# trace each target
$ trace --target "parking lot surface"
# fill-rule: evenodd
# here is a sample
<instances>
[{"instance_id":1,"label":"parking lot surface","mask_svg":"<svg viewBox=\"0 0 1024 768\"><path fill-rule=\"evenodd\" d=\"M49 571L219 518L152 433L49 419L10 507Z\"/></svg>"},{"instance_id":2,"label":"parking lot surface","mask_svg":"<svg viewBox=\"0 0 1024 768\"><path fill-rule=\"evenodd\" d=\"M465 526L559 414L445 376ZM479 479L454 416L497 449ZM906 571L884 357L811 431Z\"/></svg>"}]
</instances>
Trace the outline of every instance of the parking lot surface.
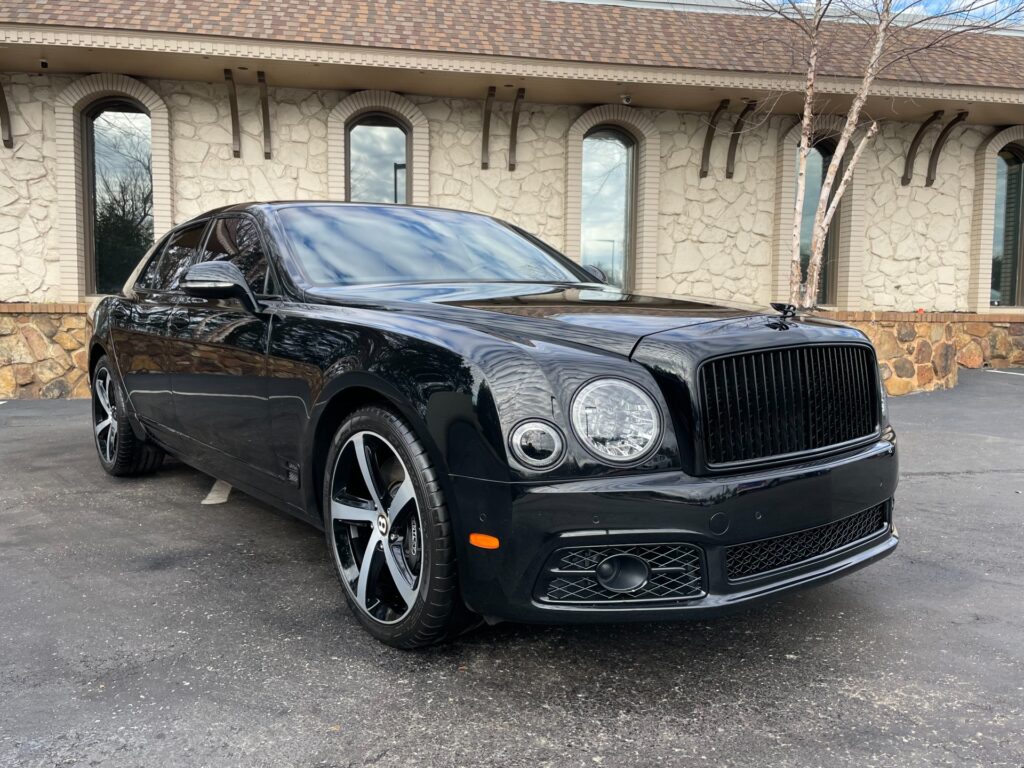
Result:
<instances>
[{"instance_id":1,"label":"parking lot surface","mask_svg":"<svg viewBox=\"0 0 1024 768\"><path fill-rule=\"evenodd\" d=\"M480 629L453 644L420 652L399 652L372 641L349 614L317 531L235 491L222 506L201 506L212 479L178 464L138 481L108 478L95 461L86 402L8 402L0 406L0 766L696 766L1024 766L1024 374L970 372L956 390L891 400L892 419L900 433L903 473L894 516L903 540L894 556L842 580L718 621L568 628L504 625Z\"/></svg>"}]
</instances>

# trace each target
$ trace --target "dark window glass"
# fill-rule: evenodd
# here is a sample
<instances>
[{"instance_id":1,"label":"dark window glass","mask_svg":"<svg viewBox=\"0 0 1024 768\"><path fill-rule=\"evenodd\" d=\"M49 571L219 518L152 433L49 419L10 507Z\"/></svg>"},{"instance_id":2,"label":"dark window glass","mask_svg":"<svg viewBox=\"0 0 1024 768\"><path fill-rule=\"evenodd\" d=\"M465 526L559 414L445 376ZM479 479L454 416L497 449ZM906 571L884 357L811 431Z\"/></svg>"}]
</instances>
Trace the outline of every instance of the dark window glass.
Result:
<instances>
[{"instance_id":1,"label":"dark window glass","mask_svg":"<svg viewBox=\"0 0 1024 768\"><path fill-rule=\"evenodd\" d=\"M407 203L408 144L406 130L398 121L386 115L370 114L357 120L348 130L348 180L349 200L354 202Z\"/></svg>"},{"instance_id":2,"label":"dark window glass","mask_svg":"<svg viewBox=\"0 0 1024 768\"><path fill-rule=\"evenodd\" d=\"M591 279L556 252L515 232L512 228L486 216L442 210L345 205L310 205L281 208L279 216L297 258L311 281L318 285L337 285L408 282L578 282Z\"/></svg>"},{"instance_id":3,"label":"dark window glass","mask_svg":"<svg viewBox=\"0 0 1024 768\"><path fill-rule=\"evenodd\" d=\"M835 145L830 141L821 141L813 146L807 159L805 183L805 194L802 211L800 248L802 277L806 281L811 252L811 242L815 215L821 195L824 178L834 154ZM834 279L840 215L838 209L826 234L826 240L823 254L817 302L821 304L833 304L835 300L835 290Z\"/></svg>"},{"instance_id":4,"label":"dark window glass","mask_svg":"<svg viewBox=\"0 0 1024 768\"><path fill-rule=\"evenodd\" d=\"M84 122L88 189L86 217L90 236L93 290L98 293L118 293L141 258L153 243L150 116L138 105L128 100L103 100L84 112Z\"/></svg>"},{"instance_id":5,"label":"dark window glass","mask_svg":"<svg viewBox=\"0 0 1024 768\"><path fill-rule=\"evenodd\" d=\"M635 140L621 130L600 126L587 134L583 141L581 235L581 251L582 263L599 267L605 272L611 284L622 287L626 285L632 246L632 224L634 201L633 191Z\"/></svg>"},{"instance_id":6,"label":"dark window glass","mask_svg":"<svg viewBox=\"0 0 1024 768\"><path fill-rule=\"evenodd\" d=\"M154 281L151 287L158 290L172 290L176 289L181 278L190 266L197 261L198 251L205 228L205 221L182 229L174 233L168 242L160 261Z\"/></svg>"},{"instance_id":7,"label":"dark window glass","mask_svg":"<svg viewBox=\"0 0 1024 768\"><path fill-rule=\"evenodd\" d=\"M268 266L256 224L252 220L242 217L224 217L214 221L206 244L203 260L214 261L229 261L237 266L245 277L254 294L265 294Z\"/></svg>"},{"instance_id":8,"label":"dark window glass","mask_svg":"<svg viewBox=\"0 0 1024 768\"><path fill-rule=\"evenodd\" d=\"M1017 152L1008 150L1000 153L997 159L996 192L990 302L993 306L1017 305L1022 303L1021 250L1022 184L1024 180L1021 157Z\"/></svg>"},{"instance_id":9,"label":"dark window glass","mask_svg":"<svg viewBox=\"0 0 1024 768\"><path fill-rule=\"evenodd\" d=\"M165 235L163 239L154 249L146 265L140 274L135 287L139 289L152 289L156 283L156 280L162 255L165 248L170 239L170 235Z\"/></svg>"}]
</instances>

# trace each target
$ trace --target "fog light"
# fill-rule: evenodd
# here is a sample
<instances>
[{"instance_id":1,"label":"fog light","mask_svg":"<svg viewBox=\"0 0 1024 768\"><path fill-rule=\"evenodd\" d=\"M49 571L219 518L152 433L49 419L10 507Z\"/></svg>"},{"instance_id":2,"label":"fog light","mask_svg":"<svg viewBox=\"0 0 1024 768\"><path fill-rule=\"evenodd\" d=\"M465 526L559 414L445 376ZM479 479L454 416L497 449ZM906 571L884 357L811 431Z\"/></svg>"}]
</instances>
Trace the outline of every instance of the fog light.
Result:
<instances>
[{"instance_id":1,"label":"fog light","mask_svg":"<svg viewBox=\"0 0 1024 768\"><path fill-rule=\"evenodd\" d=\"M626 593L636 591L646 584L650 575L650 570L646 561L634 555L620 554L608 557L599 563L595 571L596 580L606 590L617 593Z\"/></svg>"},{"instance_id":2,"label":"fog light","mask_svg":"<svg viewBox=\"0 0 1024 768\"><path fill-rule=\"evenodd\" d=\"M541 421L528 421L517 426L511 435L510 444L512 451L518 461L531 468L547 468L557 463L562 457L564 442L558 429L552 425Z\"/></svg>"}]
</instances>

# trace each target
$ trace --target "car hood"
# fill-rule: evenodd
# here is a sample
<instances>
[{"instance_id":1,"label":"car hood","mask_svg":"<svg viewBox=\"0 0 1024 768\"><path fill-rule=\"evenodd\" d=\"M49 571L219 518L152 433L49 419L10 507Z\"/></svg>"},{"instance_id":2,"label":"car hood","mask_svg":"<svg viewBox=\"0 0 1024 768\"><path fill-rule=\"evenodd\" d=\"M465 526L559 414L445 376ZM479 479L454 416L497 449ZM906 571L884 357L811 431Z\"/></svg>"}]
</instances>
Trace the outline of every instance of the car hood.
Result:
<instances>
[{"instance_id":1,"label":"car hood","mask_svg":"<svg viewBox=\"0 0 1024 768\"><path fill-rule=\"evenodd\" d=\"M315 303L370 307L413 314L473 326L490 333L514 338L519 341L546 340L595 348L628 357L643 337L677 329L737 318L756 316L754 312L690 300L626 293L599 284L561 285L526 283L483 283L475 282L380 285L314 289L307 292L306 300Z\"/></svg>"}]
</instances>

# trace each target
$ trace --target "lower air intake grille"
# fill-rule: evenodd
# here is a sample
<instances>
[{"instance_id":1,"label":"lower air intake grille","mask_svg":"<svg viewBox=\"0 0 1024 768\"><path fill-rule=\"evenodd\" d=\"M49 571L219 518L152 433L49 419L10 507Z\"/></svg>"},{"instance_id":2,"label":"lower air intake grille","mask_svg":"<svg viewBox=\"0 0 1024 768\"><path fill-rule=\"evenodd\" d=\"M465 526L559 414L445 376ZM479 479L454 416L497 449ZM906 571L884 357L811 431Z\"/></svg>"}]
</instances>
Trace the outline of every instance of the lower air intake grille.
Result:
<instances>
[{"instance_id":1,"label":"lower air intake grille","mask_svg":"<svg viewBox=\"0 0 1024 768\"><path fill-rule=\"evenodd\" d=\"M549 559L538 583L537 597L544 602L598 605L617 604L641 601L672 601L699 598L705 595L702 551L697 547L685 544L640 545L577 547L556 550ZM607 590L599 584L595 574L598 565L607 558L616 555L629 555L643 559L650 569L650 576L642 587L630 593L618 593Z\"/></svg>"},{"instance_id":2,"label":"lower air intake grille","mask_svg":"<svg viewBox=\"0 0 1024 768\"><path fill-rule=\"evenodd\" d=\"M880 533L888 528L889 501L834 522L786 535L754 542L730 546L726 550L726 567L729 580L742 579L799 563L841 548Z\"/></svg>"}]
</instances>

